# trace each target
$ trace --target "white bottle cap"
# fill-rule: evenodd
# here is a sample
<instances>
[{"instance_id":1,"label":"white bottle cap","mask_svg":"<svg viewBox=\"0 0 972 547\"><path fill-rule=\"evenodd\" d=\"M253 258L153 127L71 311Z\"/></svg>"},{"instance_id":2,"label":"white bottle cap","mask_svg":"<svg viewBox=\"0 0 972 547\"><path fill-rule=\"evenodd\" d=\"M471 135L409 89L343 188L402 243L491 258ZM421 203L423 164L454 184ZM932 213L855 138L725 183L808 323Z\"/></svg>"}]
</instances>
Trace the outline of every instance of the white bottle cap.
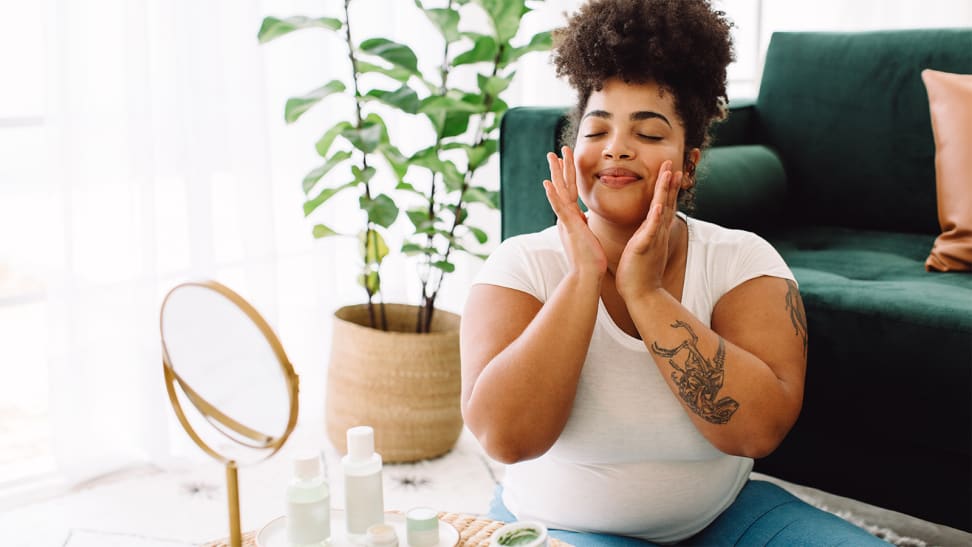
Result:
<instances>
[{"instance_id":1,"label":"white bottle cap","mask_svg":"<svg viewBox=\"0 0 972 547\"><path fill-rule=\"evenodd\" d=\"M320 456L313 452L301 452L296 457L294 461L294 476L300 479L311 479L321 474L321 467Z\"/></svg>"},{"instance_id":2,"label":"white bottle cap","mask_svg":"<svg viewBox=\"0 0 972 547\"><path fill-rule=\"evenodd\" d=\"M357 426L347 430L347 439L348 457L350 462L365 462L370 460L374 451L374 432L372 427L368 426Z\"/></svg>"}]
</instances>

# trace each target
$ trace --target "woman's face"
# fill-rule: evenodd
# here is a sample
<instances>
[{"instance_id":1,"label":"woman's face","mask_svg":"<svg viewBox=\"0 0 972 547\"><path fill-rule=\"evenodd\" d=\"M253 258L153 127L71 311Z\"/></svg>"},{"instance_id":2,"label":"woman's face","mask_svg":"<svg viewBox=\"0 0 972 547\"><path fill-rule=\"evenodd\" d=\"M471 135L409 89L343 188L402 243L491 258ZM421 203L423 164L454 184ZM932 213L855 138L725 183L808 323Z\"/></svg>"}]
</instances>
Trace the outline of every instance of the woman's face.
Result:
<instances>
[{"instance_id":1,"label":"woman's face","mask_svg":"<svg viewBox=\"0 0 972 547\"><path fill-rule=\"evenodd\" d=\"M626 83L619 79L612 79L607 81L602 89L591 94L581 120L574 152L579 196L591 212L614 224L637 227L645 218L649 210L657 177L664 161L672 160L672 172L683 170L685 130L675 110L674 97L653 82L637 84ZM698 151L693 150L692 159L697 160Z\"/></svg>"}]
</instances>

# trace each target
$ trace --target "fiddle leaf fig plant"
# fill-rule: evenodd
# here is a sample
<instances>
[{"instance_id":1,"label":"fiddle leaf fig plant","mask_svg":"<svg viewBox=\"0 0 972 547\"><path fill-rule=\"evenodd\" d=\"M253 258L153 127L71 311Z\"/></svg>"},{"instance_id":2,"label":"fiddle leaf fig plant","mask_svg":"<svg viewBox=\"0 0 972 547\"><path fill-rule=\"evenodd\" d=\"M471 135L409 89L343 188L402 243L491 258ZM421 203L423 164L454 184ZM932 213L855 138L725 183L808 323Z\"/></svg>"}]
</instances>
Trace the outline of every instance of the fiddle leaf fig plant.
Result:
<instances>
[{"instance_id":1,"label":"fiddle leaf fig plant","mask_svg":"<svg viewBox=\"0 0 972 547\"><path fill-rule=\"evenodd\" d=\"M515 76L515 64L524 54L551 49L551 32L540 32L515 45L523 16L532 11L525 0L442 0L434 7L431 0L414 0L414 4L438 30L442 56L428 61L435 67L434 76L422 73L415 51L408 45L378 36L356 41L349 0L343 0L343 18L298 16L265 18L257 37L262 44L301 29L323 29L338 34L347 49L350 69L348 83L336 80L286 102L284 116L287 123L296 122L303 114L332 95L344 94L353 97L353 115L326 128L314 146L323 163L306 174L301 184L307 198L303 206L304 216L326 217L321 207L336 195L348 191L357 191L362 223L349 231L339 230L321 221L312 227L315 238L343 235L357 236L362 260L359 281L366 293L372 328L386 328L381 293L381 265L388 253L387 230L404 212L412 227L399 250L416 258L422 295L415 322L415 332L428 332L444 275L455 271L454 252L478 255L472 246L488 242L487 231L468 223L470 206L497 209L499 192L474 184L474 175L498 151L498 126L508 106L501 98ZM421 120L429 129L427 142L405 152L390 139L387 125L380 112L396 111ZM464 29L464 17L476 9L490 21L487 29ZM395 185L382 193L375 181L378 161L387 167ZM460 72L476 87L453 84ZM363 81L379 82L366 90ZM414 39L429 39L425 34Z\"/></svg>"}]
</instances>

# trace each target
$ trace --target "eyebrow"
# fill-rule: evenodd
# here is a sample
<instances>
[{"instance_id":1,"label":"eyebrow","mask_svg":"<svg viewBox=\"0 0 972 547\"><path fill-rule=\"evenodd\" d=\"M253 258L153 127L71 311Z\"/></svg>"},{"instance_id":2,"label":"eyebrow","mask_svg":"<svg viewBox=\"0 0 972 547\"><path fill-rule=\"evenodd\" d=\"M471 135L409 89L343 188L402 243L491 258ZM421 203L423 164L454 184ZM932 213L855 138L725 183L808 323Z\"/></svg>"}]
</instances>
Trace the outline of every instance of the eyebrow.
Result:
<instances>
[{"instance_id":1,"label":"eyebrow","mask_svg":"<svg viewBox=\"0 0 972 547\"><path fill-rule=\"evenodd\" d=\"M640 121L650 119L659 119L665 122L670 127L672 127L671 123L663 114L653 111L638 111L631 114L628 118L632 121ZM612 119L613 115L609 112L602 110L592 110L583 116L582 119L592 116L607 119Z\"/></svg>"}]
</instances>

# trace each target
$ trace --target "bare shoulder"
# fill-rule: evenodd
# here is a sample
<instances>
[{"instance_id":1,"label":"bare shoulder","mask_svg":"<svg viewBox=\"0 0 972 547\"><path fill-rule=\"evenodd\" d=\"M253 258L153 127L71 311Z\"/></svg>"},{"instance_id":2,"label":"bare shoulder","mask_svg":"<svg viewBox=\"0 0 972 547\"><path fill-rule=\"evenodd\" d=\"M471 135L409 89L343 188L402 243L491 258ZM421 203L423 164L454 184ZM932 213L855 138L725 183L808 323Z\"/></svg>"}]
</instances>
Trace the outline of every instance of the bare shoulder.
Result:
<instances>
[{"instance_id":1,"label":"bare shoulder","mask_svg":"<svg viewBox=\"0 0 972 547\"><path fill-rule=\"evenodd\" d=\"M802 374L805 367L808 337L806 315L796 283L790 279L768 276L760 276L740 284L724 295L716 304L712 314L711 327L722 337L759 357L771 367L777 375Z\"/></svg>"},{"instance_id":2,"label":"bare shoulder","mask_svg":"<svg viewBox=\"0 0 972 547\"><path fill-rule=\"evenodd\" d=\"M487 363L519 337L537 314L543 305L535 296L522 291L490 284L476 284L471 287L462 317L460 338L463 385L463 397L467 395L467 387L473 384Z\"/></svg>"}]
</instances>

